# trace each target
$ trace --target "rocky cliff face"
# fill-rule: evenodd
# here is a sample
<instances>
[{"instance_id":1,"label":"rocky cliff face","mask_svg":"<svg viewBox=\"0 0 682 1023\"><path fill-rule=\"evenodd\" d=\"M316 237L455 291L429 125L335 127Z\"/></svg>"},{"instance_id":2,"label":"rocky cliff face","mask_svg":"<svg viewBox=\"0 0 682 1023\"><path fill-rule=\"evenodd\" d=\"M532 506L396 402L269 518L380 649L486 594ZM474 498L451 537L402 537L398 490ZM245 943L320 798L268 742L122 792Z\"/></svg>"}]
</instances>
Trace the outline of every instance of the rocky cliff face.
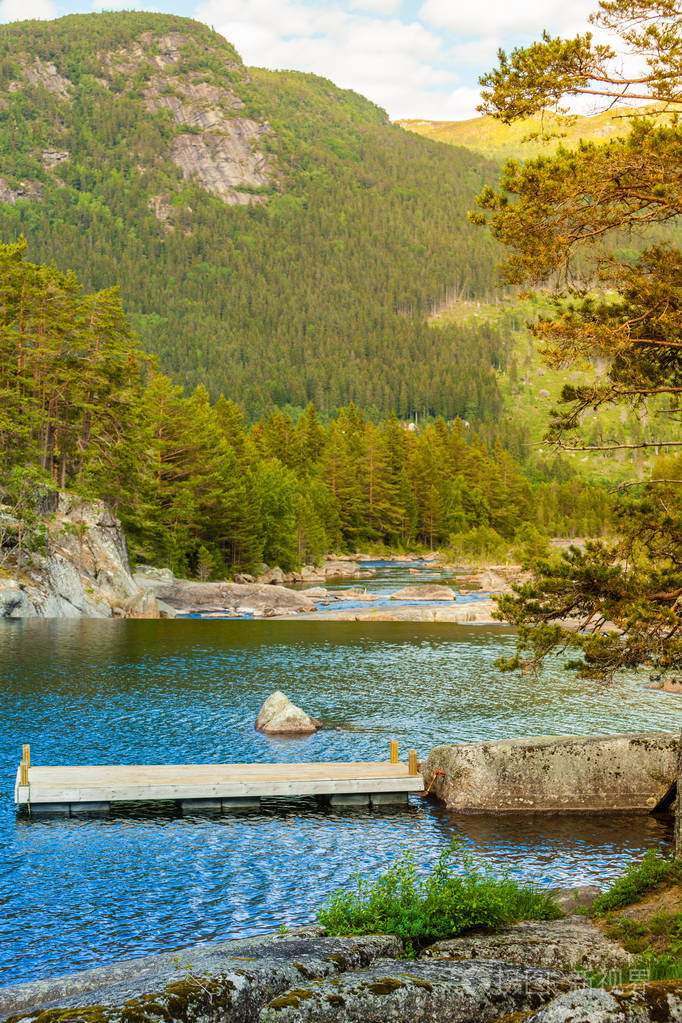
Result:
<instances>
[{"instance_id":1,"label":"rocky cliff face","mask_svg":"<svg viewBox=\"0 0 682 1023\"><path fill-rule=\"evenodd\" d=\"M159 611L154 595L141 589L132 578L126 542L119 522L101 501L86 502L67 494L55 494L46 510L47 543L44 553L29 552L18 580L0 570L0 618L55 617L88 617L92 618L137 617L159 618Z\"/></svg>"}]
</instances>

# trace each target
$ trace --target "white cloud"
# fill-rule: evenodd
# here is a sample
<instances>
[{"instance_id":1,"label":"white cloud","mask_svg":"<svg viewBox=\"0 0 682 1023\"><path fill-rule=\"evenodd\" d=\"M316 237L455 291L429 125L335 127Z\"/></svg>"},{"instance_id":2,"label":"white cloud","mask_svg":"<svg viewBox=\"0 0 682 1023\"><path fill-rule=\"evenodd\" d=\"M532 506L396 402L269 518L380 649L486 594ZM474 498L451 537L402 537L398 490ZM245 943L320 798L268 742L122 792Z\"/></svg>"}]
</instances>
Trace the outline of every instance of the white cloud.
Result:
<instances>
[{"instance_id":1,"label":"white cloud","mask_svg":"<svg viewBox=\"0 0 682 1023\"><path fill-rule=\"evenodd\" d=\"M56 8L52 0L3 0L0 4L0 22L4 23L14 21L34 19L48 20L57 16Z\"/></svg>"},{"instance_id":2,"label":"white cloud","mask_svg":"<svg viewBox=\"0 0 682 1023\"><path fill-rule=\"evenodd\" d=\"M420 11L420 18L432 25L467 37L478 38L486 31L501 35L521 36L529 34L539 35L544 27L553 33L569 35L586 28L589 14L597 7L594 0L526 0L510 4L509 0L479 0L475 3L458 0L425 0Z\"/></svg>"},{"instance_id":3,"label":"white cloud","mask_svg":"<svg viewBox=\"0 0 682 1023\"><path fill-rule=\"evenodd\" d=\"M458 77L445 52L442 39L418 21L407 22L394 17L381 17L375 13L379 4L386 10L395 5L384 0L368 0L361 9L344 7L339 4L313 6L300 0L204 0L197 9L197 17L213 25L234 44L246 63L277 69L297 69L325 76L343 88L352 88L387 109L392 118L434 109L434 103L450 93L458 83Z\"/></svg>"},{"instance_id":4,"label":"white cloud","mask_svg":"<svg viewBox=\"0 0 682 1023\"><path fill-rule=\"evenodd\" d=\"M495 67L499 47L509 51L539 38L544 27L556 35L570 36L589 28L600 41L606 37L588 24L588 16L596 6L596 0L490 0L360 0L198 0L195 16L218 29L238 50L247 64L277 69L294 69L326 76L342 88L352 88L385 108L394 120L402 117L446 120L473 117L480 99L477 76ZM28 0L46 4L52 0ZM0 0L18 4L22 0Z\"/></svg>"}]
</instances>

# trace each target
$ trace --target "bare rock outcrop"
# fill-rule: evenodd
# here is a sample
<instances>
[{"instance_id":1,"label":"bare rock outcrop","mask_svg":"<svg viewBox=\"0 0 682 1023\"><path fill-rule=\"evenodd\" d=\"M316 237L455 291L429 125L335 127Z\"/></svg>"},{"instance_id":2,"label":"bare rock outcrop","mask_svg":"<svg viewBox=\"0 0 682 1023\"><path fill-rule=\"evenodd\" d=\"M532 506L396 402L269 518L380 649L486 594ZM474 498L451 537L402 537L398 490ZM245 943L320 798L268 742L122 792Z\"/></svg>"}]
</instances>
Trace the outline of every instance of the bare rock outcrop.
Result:
<instances>
[{"instance_id":1,"label":"bare rock outcrop","mask_svg":"<svg viewBox=\"0 0 682 1023\"><path fill-rule=\"evenodd\" d=\"M101 501L86 501L66 493L54 493L51 497L52 505L46 513L46 548L45 552L30 551L26 553L18 588L13 581L0 579L0 617L85 617L96 618L127 617L159 617L159 610L132 578L126 541L120 523Z\"/></svg>"},{"instance_id":2,"label":"bare rock outcrop","mask_svg":"<svg viewBox=\"0 0 682 1023\"><path fill-rule=\"evenodd\" d=\"M499 813L504 812L651 812L671 798L677 775L678 734L652 733L599 736L545 736L437 746L421 769L427 788L433 781L431 792L451 809L461 812Z\"/></svg>"},{"instance_id":3,"label":"bare rock outcrop","mask_svg":"<svg viewBox=\"0 0 682 1023\"><path fill-rule=\"evenodd\" d=\"M314 733L324 726L322 722L312 717L296 705L282 692L278 690L271 695L265 702L259 713L255 723L256 729L268 735L281 735L286 736L309 735Z\"/></svg>"}]
</instances>

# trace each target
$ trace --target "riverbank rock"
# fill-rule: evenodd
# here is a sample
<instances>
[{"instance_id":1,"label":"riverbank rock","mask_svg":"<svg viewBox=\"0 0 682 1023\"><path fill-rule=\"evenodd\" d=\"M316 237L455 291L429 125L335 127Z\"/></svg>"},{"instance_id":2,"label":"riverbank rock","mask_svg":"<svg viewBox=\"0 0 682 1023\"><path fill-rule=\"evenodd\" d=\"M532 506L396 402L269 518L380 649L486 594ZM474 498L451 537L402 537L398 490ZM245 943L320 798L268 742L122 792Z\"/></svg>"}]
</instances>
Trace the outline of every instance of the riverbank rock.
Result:
<instances>
[{"instance_id":1,"label":"riverbank rock","mask_svg":"<svg viewBox=\"0 0 682 1023\"><path fill-rule=\"evenodd\" d=\"M475 959L503 961L528 966L532 965L564 970L579 968L602 970L620 969L632 965L634 957L608 938L587 918L575 915L564 919L541 921L525 921L505 928L495 933L474 933L439 942L427 948L423 954L424 958L435 959L468 960Z\"/></svg>"},{"instance_id":2,"label":"riverbank rock","mask_svg":"<svg viewBox=\"0 0 682 1023\"><path fill-rule=\"evenodd\" d=\"M678 735L669 733L573 737L546 736L438 746L432 751L422 768L425 784L448 808L461 812L589 812L610 811L651 812L671 799L676 783Z\"/></svg>"},{"instance_id":3,"label":"riverbank rock","mask_svg":"<svg viewBox=\"0 0 682 1023\"><path fill-rule=\"evenodd\" d=\"M456 598L456 594L450 587L436 584L415 584L404 588L390 595L392 600L427 601L427 602L440 601L454 601Z\"/></svg>"},{"instance_id":4,"label":"riverbank rock","mask_svg":"<svg viewBox=\"0 0 682 1023\"><path fill-rule=\"evenodd\" d=\"M258 715L255 725L256 729L268 735L278 735L291 736L312 734L324 726L322 722L312 717L291 702L287 696L281 691L275 691L265 702Z\"/></svg>"}]
</instances>

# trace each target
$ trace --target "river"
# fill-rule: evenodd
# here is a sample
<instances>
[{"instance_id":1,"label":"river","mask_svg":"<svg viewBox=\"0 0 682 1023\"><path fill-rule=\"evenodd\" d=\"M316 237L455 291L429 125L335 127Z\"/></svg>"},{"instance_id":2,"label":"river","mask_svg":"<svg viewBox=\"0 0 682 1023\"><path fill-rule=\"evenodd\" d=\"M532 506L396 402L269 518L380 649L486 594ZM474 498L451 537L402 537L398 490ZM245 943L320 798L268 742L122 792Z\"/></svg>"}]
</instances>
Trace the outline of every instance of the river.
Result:
<instances>
[{"instance_id":1,"label":"river","mask_svg":"<svg viewBox=\"0 0 682 1023\"><path fill-rule=\"evenodd\" d=\"M237 937L310 921L328 892L350 883L353 872L376 874L404 847L414 850L420 867L427 868L454 837L474 856L540 884L603 883L648 847L669 848L670 821L651 817L460 817L416 796L405 809L332 812L311 802L265 803L259 813L211 818L183 818L170 809L116 811L108 818L30 820L13 808L13 785L22 742L30 742L34 764L165 763L362 759L387 759L391 737L425 755L437 743L538 734L580 734L679 729L682 705L677 697L645 691L632 679L616 691L598 692L550 668L541 680L498 674L493 660L513 647L513 634L507 627L305 621L187 620L167 621L0 621L0 844L0 985L204 941ZM330 726L307 739L271 740L254 731L253 721L264 699L277 687ZM404 584L402 570L383 569L373 586Z\"/></svg>"}]
</instances>

